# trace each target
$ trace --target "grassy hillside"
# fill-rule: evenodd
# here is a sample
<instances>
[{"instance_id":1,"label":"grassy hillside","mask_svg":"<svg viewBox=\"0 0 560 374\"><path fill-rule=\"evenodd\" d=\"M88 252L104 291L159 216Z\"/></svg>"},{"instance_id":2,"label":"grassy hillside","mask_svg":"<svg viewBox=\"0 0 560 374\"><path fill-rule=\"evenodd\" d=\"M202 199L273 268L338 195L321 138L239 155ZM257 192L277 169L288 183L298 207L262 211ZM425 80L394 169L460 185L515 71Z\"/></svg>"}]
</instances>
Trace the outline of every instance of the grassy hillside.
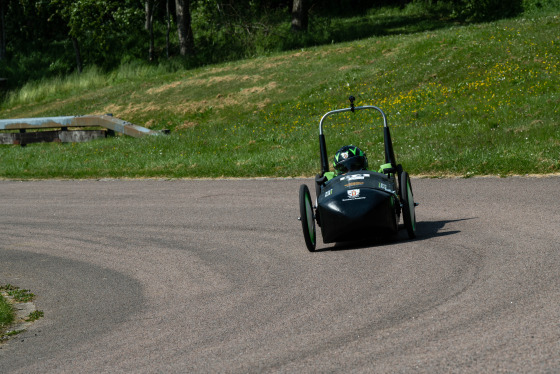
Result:
<instances>
[{"instance_id":1,"label":"grassy hillside","mask_svg":"<svg viewBox=\"0 0 560 374\"><path fill-rule=\"evenodd\" d=\"M0 107L0 118L7 118L112 113L116 117L154 129L171 129L171 135L136 139L121 137L79 144L35 144L25 147L0 145L0 178L190 177L313 176L320 168L318 156L318 124L323 112L348 106L347 97L352 94L357 98L356 105L376 105L385 110L391 127L397 160L413 175L504 175L560 172L560 14L545 14L483 24L453 25L433 30L376 37L345 43L305 49L187 71L145 66L127 66L107 75L93 70L77 76L29 85L11 95ZM330 155L344 144L353 143L365 149L372 165L381 164L383 158L381 118L361 113L334 118L325 127Z\"/></svg>"}]
</instances>

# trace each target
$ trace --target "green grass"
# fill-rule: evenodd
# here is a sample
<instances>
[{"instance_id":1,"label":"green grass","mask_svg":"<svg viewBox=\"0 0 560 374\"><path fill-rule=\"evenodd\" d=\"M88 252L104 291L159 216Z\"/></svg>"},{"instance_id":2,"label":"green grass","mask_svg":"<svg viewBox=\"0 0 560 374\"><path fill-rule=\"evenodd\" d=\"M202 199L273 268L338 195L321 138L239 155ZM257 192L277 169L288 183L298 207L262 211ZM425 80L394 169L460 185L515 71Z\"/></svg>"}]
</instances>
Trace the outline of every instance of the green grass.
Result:
<instances>
[{"instance_id":1,"label":"green grass","mask_svg":"<svg viewBox=\"0 0 560 374\"><path fill-rule=\"evenodd\" d=\"M0 296L0 339L8 326L14 321L14 314L13 310L11 306L1 294Z\"/></svg>"},{"instance_id":2,"label":"green grass","mask_svg":"<svg viewBox=\"0 0 560 374\"><path fill-rule=\"evenodd\" d=\"M16 330L5 333L6 331L12 323L14 323L16 317L12 305L8 303L2 294L0 294L0 342L7 337L19 334L25 330ZM17 287L10 284L0 286L0 291L4 292L12 298L17 303L23 303L32 301L34 299L35 295L28 290ZM44 316L44 312L39 310L35 310L28 315L25 319L25 321L31 322L35 321Z\"/></svg>"},{"instance_id":3,"label":"green grass","mask_svg":"<svg viewBox=\"0 0 560 374\"><path fill-rule=\"evenodd\" d=\"M28 290L26 289L20 289L19 287L8 284L7 285L0 287L0 290L5 292L10 296L17 302L28 302L32 301L35 295Z\"/></svg>"},{"instance_id":4,"label":"green grass","mask_svg":"<svg viewBox=\"0 0 560 374\"><path fill-rule=\"evenodd\" d=\"M318 151L318 124L322 114L330 110L348 106L347 97L352 94L357 97L357 105L378 105L388 114L397 159L411 175L502 175L560 173L560 34L560 16L556 13L542 13L490 23L464 25L444 24L428 31L418 31L418 21L408 33L403 25L403 33L304 49L191 70L181 70L172 66L124 66L116 72L105 74L93 69L82 75L31 84L10 95L0 107L0 118L7 118L112 113L116 117L154 129L171 129L171 135L138 139L119 137L78 144L33 144L26 147L0 145L0 177L6 178L209 177L311 176L320 170ZM383 158L381 119L359 113L329 119L325 127L329 155L344 144L355 144L366 150L371 165L381 164Z\"/></svg>"},{"instance_id":5,"label":"green grass","mask_svg":"<svg viewBox=\"0 0 560 374\"><path fill-rule=\"evenodd\" d=\"M44 312L39 310L36 310L32 312L26 317L26 321L29 322L33 322L43 317L44 317Z\"/></svg>"}]
</instances>

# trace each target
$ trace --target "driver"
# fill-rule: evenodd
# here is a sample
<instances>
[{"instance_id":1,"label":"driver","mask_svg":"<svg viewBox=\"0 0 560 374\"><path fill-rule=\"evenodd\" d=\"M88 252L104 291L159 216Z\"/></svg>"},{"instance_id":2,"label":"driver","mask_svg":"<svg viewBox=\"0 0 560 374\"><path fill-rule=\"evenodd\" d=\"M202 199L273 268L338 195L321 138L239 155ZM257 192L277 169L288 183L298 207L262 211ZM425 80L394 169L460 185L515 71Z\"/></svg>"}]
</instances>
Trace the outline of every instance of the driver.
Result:
<instances>
[{"instance_id":1,"label":"driver","mask_svg":"<svg viewBox=\"0 0 560 374\"><path fill-rule=\"evenodd\" d=\"M317 175L316 180L318 190L317 191L317 196L319 196L321 187L324 183L329 181L336 176L344 174L352 171L367 170L368 166L368 161L365 153L357 147L352 145L348 145L340 148L336 153L334 157L333 166L335 170L334 172L325 172L324 175Z\"/></svg>"},{"instance_id":2,"label":"driver","mask_svg":"<svg viewBox=\"0 0 560 374\"><path fill-rule=\"evenodd\" d=\"M340 148L335 154L334 159L333 166L335 170L335 175L340 175L352 171L367 170L368 166L368 161L366 155L362 150L355 146L351 145L347 145Z\"/></svg>"}]
</instances>

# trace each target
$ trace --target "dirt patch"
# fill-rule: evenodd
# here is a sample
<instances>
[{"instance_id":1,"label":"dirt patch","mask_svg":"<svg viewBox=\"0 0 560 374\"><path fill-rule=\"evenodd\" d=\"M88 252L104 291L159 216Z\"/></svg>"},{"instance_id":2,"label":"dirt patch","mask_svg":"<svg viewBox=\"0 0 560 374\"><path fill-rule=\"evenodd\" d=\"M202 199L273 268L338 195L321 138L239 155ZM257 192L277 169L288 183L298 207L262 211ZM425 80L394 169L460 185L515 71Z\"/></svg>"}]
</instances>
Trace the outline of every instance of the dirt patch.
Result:
<instances>
[{"instance_id":1,"label":"dirt patch","mask_svg":"<svg viewBox=\"0 0 560 374\"><path fill-rule=\"evenodd\" d=\"M146 90L146 95L157 95L173 89L181 89L195 86L199 87L203 86L208 87L212 85L222 84L226 84L230 82L256 82L264 78L259 75L241 75L229 74L231 75L217 76L213 76L205 79L203 78L194 78L186 80L178 81L163 85L158 87L154 87Z\"/></svg>"},{"instance_id":2,"label":"dirt patch","mask_svg":"<svg viewBox=\"0 0 560 374\"><path fill-rule=\"evenodd\" d=\"M268 58L264 64L262 60L254 60L250 62L243 64L240 68L247 69L253 69L268 70L273 69L279 66L289 63L290 56L278 56L280 57Z\"/></svg>"},{"instance_id":3,"label":"dirt patch","mask_svg":"<svg viewBox=\"0 0 560 374\"><path fill-rule=\"evenodd\" d=\"M226 96L220 96L217 101L214 101L214 105L219 108L223 108L229 106L237 105L241 103L233 94L229 94Z\"/></svg>"},{"instance_id":4,"label":"dirt patch","mask_svg":"<svg viewBox=\"0 0 560 374\"><path fill-rule=\"evenodd\" d=\"M225 83L235 81L239 82L239 81L243 82L250 81L255 82L261 79L262 79L262 77L258 75L251 75L253 76L246 75L240 76L242 75L227 75L223 76L218 76L209 78L207 85L209 85L219 83Z\"/></svg>"},{"instance_id":5,"label":"dirt patch","mask_svg":"<svg viewBox=\"0 0 560 374\"><path fill-rule=\"evenodd\" d=\"M391 56L397 55L395 54L398 52L392 49L386 49L382 51L382 55L386 57Z\"/></svg>"},{"instance_id":6,"label":"dirt patch","mask_svg":"<svg viewBox=\"0 0 560 374\"><path fill-rule=\"evenodd\" d=\"M272 69L285 64L288 62L286 61L283 61L279 62L269 62L264 64L260 64L259 67L266 70Z\"/></svg>"},{"instance_id":7,"label":"dirt patch","mask_svg":"<svg viewBox=\"0 0 560 374\"><path fill-rule=\"evenodd\" d=\"M123 119L132 114L158 111L162 108L152 102L147 103L143 103L135 104L130 103L126 106L127 107L115 104L110 104L104 107L102 111L94 114L99 114L112 113L115 117Z\"/></svg>"},{"instance_id":8,"label":"dirt patch","mask_svg":"<svg viewBox=\"0 0 560 374\"><path fill-rule=\"evenodd\" d=\"M184 100L180 104L168 109L182 114L189 113L194 113L203 112L210 104L208 100L195 101Z\"/></svg>"},{"instance_id":9,"label":"dirt patch","mask_svg":"<svg viewBox=\"0 0 560 374\"><path fill-rule=\"evenodd\" d=\"M177 81L161 86L148 89L145 94L156 94L175 88L179 86L184 82L182 81Z\"/></svg>"},{"instance_id":10,"label":"dirt patch","mask_svg":"<svg viewBox=\"0 0 560 374\"><path fill-rule=\"evenodd\" d=\"M273 81L264 86L258 86L245 89L241 90L239 94L246 96L252 94L256 94L264 92L268 90L273 90L277 88L277 83Z\"/></svg>"},{"instance_id":11,"label":"dirt patch","mask_svg":"<svg viewBox=\"0 0 560 374\"><path fill-rule=\"evenodd\" d=\"M343 66L337 69L340 71L349 70L349 69L358 68L355 66L345 65L347 66Z\"/></svg>"},{"instance_id":12,"label":"dirt patch","mask_svg":"<svg viewBox=\"0 0 560 374\"><path fill-rule=\"evenodd\" d=\"M293 54L286 56L289 58L297 58L306 57L310 57L311 52L303 51L299 52L297 52Z\"/></svg>"},{"instance_id":13,"label":"dirt patch","mask_svg":"<svg viewBox=\"0 0 560 374\"><path fill-rule=\"evenodd\" d=\"M120 118L119 115L123 107L115 104L109 104L111 105L108 105L103 109L103 113L110 113L117 117L118 118ZM93 113L97 115L101 114L99 112L97 112L99 113Z\"/></svg>"},{"instance_id":14,"label":"dirt patch","mask_svg":"<svg viewBox=\"0 0 560 374\"><path fill-rule=\"evenodd\" d=\"M215 67L207 70L206 75L213 75L225 72L227 72L239 69L236 67Z\"/></svg>"},{"instance_id":15,"label":"dirt patch","mask_svg":"<svg viewBox=\"0 0 560 374\"><path fill-rule=\"evenodd\" d=\"M319 52L320 57L325 57L329 55L336 54L348 54L354 51L354 48L350 47L342 47L338 48L326 50Z\"/></svg>"},{"instance_id":16,"label":"dirt patch","mask_svg":"<svg viewBox=\"0 0 560 374\"><path fill-rule=\"evenodd\" d=\"M184 100L181 104L177 106L169 107L168 110L178 112L182 114L191 113L197 113L206 111L210 107L217 109L222 109L226 107L241 104L241 101L237 99L230 94L226 96L220 95L213 99L208 100L194 101Z\"/></svg>"},{"instance_id":17,"label":"dirt patch","mask_svg":"<svg viewBox=\"0 0 560 374\"><path fill-rule=\"evenodd\" d=\"M217 109L239 105L251 105L261 109L270 103L270 99L255 100L253 96L278 90L278 82L272 81L264 85L258 86L253 86L234 93L225 94L219 93L215 97L197 101L185 99L179 102L167 103L158 105L153 101L141 103L130 103L126 105L112 104L105 106L99 114L111 113L116 117L121 119L142 113L154 112L164 110L181 114L205 112L210 107ZM219 77L214 77L207 79L193 79L186 81L180 81L171 83L157 88L153 88L147 91L156 94L164 92L166 90L198 84L202 85L223 84L234 81L254 82L264 78L258 75L236 75L232 74ZM180 125L180 128L194 127L192 123Z\"/></svg>"},{"instance_id":18,"label":"dirt patch","mask_svg":"<svg viewBox=\"0 0 560 374\"><path fill-rule=\"evenodd\" d=\"M191 128L198 126L198 123L190 121L185 121L184 123L176 127L176 130L181 130Z\"/></svg>"},{"instance_id":19,"label":"dirt patch","mask_svg":"<svg viewBox=\"0 0 560 374\"><path fill-rule=\"evenodd\" d=\"M353 47L339 47L341 48L336 48L332 50L332 52L342 54L347 54L355 50L354 49Z\"/></svg>"},{"instance_id":20,"label":"dirt patch","mask_svg":"<svg viewBox=\"0 0 560 374\"><path fill-rule=\"evenodd\" d=\"M257 103L252 102L248 102L248 97L252 100L254 95L258 95L268 91L276 90L278 88L278 84L273 81L264 86L256 86L244 89L238 93L225 95L219 94L211 100L192 101L184 100L179 106L175 106L168 108L171 111L176 111L184 114L186 113L201 112L205 111L208 107L212 107L216 109L224 109L222 108L238 105L245 105L249 104L254 105L259 108L263 108L271 102L271 100L267 98Z\"/></svg>"},{"instance_id":21,"label":"dirt patch","mask_svg":"<svg viewBox=\"0 0 560 374\"><path fill-rule=\"evenodd\" d=\"M266 99L256 104L257 108L262 109L264 108L271 103L271 100L268 98L266 98Z\"/></svg>"}]
</instances>

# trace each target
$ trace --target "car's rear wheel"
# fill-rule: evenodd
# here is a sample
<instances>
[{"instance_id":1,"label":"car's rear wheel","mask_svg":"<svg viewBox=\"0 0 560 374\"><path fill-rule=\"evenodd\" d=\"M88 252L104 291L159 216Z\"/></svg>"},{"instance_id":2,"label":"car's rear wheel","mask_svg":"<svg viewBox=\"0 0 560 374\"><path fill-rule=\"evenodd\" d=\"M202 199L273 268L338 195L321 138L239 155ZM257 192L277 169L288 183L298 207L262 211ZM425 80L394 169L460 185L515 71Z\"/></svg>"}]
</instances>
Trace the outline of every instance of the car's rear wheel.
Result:
<instances>
[{"instance_id":1,"label":"car's rear wheel","mask_svg":"<svg viewBox=\"0 0 560 374\"><path fill-rule=\"evenodd\" d=\"M300 218L302 226L304 239L308 250L311 252L315 251L316 245L316 230L314 214L311 199L310 193L306 184L301 184L299 192Z\"/></svg>"},{"instance_id":2,"label":"car's rear wheel","mask_svg":"<svg viewBox=\"0 0 560 374\"><path fill-rule=\"evenodd\" d=\"M416 237L416 227L415 206L412 189L408 173L403 171L400 175L399 182L400 196L402 200L402 212L404 224L409 238L412 239Z\"/></svg>"}]
</instances>

